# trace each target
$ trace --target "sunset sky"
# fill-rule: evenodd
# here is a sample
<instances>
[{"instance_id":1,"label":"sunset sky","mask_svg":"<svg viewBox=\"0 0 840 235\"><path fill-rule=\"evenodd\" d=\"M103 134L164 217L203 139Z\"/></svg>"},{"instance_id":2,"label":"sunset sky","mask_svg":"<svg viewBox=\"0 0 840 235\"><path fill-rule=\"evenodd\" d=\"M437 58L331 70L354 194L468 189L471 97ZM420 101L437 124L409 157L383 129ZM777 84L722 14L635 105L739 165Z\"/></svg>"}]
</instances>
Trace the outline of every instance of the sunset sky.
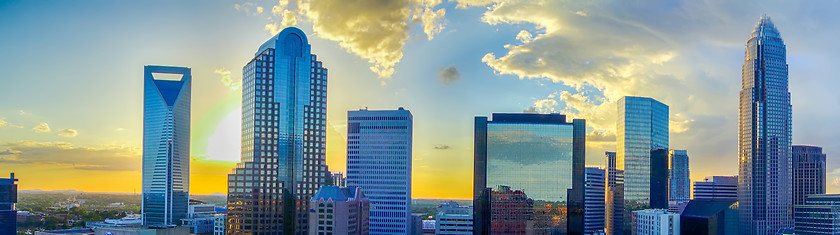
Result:
<instances>
[{"instance_id":1,"label":"sunset sky","mask_svg":"<svg viewBox=\"0 0 840 235\"><path fill-rule=\"evenodd\" d=\"M328 94L327 162L332 172L345 171L346 111L367 107L371 109L409 108L414 117L413 198L472 198L473 117L498 112L559 112L574 118L587 118L587 165L602 166L605 151L615 151L616 100L625 95L652 97L670 106L671 130L670 148L688 150L692 180L700 180L709 175L737 175L737 121L740 84L745 43L762 13L769 14L787 44L793 112L793 144L821 145L828 156L828 191L840 192L840 110L840 80L835 69L840 63L840 25L835 17L840 1L788 1L666 0L636 1L431 0L385 1L370 0L222 1L57 1L0 1L0 176L16 172L21 190L74 190L98 192L140 192L143 65L185 66L192 68L192 137L191 194L226 192L226 175L239 159L240 92L241 70L261 44L285 26L298 26L308 35L312 50L330 71Z\"/></svg>"}]
</instances>

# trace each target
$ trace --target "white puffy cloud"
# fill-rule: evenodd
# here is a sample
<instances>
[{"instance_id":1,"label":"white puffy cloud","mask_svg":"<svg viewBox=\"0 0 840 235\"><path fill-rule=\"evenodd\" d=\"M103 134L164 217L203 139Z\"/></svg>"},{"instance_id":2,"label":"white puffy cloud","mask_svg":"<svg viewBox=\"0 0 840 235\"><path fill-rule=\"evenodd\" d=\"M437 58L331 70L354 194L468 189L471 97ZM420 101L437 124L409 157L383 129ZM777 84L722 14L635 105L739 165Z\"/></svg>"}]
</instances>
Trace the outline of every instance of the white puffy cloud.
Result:
<instances>
[{"instance_id":1,"label":"white puffy cloud","mask_svg":"<svg viewBox=\"0 0 840 235\"><path fill-rule=\"evenodd\" d=\"M218 69L214 70L214 73L219 74L221 77L221 81L224 86L229 88L235 91L241 88L242 84L242 80L236 80L232 79L230 70L223 68Z\"/></svg>"},{"instance_id":2,"label":"white puffy cloud","mask_svg":"<svg viewBox=\"0 0 840 235\"><path fill-rule=\"evenodd\" d=\"M51 132L51 129L47 123L43 122L39 123L39 124L32 128L35 132L42 133Z\"/></svg>"},{"instance_id":3,"label":"white puffy cloud","mask_svg":"<svg viewBox=\"0 0 840 235\"><path fill-rule=\"evenodd\" d=\"M6 127L19 128L23 128L23 126L13 124L8 122L3 119L5 118L0 118L0 127Z\"/></svg>"},{"instance_id":4,"label":"white puffy cloud","mask_svg":"<svg viewBox=\"0 0 840 235\"><path fill-rule=\"evenodd\" d=\"M59 136L70 137L74 137L78 135L78 131L74 129L60 129L58 130L58 134Z\"/></svg>"}]
</instances>

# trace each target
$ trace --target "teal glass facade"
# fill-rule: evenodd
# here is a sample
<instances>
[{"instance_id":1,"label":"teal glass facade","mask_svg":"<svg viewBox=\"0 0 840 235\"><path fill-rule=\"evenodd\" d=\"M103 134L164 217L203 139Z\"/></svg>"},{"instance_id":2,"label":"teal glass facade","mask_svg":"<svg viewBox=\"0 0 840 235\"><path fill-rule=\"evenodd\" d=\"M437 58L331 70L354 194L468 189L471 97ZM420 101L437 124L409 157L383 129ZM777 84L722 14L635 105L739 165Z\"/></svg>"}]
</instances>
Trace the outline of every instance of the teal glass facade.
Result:
<instances>
[{"instance_id":1,"label":"teal glass facade","mask_svg":"<svg viewBox=\"0 0 840 235\"><path fill-rule=\"evenodd\" d=\"M190 158L191 69L185 67L145 66L144 85L144 99L142 171L142 212L144 224L153 225L179 225L187 215L189 194ZM157 79L153 76L160 73L165 74L178 74L182 77L178 80L171 80Z\"/></svg>"},{"instance_id":2,"label":"teal glass facade","mask_svg":"<svg viewBox=\"0 0 840 235\"><path fill-rule=\"evenodd\" d=\"M626 216L632 211L650 208L652 199L660 197L652 197L651 193L660 193L663 189L667 197L667 185L661 190L655 190L651 189L652 183L659 186L652 181L653 173L660 173L662 169L658 168L653 172L651 150L662 149L666 151L664 171L667 171L667 152L669 145L669 107L653 98L625 96L618 101L617 138L616 167L624 172L624 193ZM665 177L667 181L667 172ZM667 209L667 200L665 204Z\"/></svg>"}]
</instances>

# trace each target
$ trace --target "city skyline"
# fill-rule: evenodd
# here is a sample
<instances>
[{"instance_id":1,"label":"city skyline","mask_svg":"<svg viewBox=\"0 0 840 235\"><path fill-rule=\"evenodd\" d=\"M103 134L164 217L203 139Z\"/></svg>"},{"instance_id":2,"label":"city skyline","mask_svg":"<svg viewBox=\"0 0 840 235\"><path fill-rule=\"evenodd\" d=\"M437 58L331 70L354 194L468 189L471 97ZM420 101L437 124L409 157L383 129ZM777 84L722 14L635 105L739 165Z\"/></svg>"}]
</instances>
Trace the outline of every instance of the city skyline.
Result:
<instances>
[{"instance_id":1,"label":"city skyline","mask_svg":"<svg viewBox=\"0 0 840 235\"><path fill-rule=\"evenodd\" d=\"M708 175L737 175L737 106L738 74L745 39L761 13L768 13L785 32L789 58L793 111L793 144L821 145L828 155L840 151L839 134L829 130L840 115L840 95L830 92L832 55L840 51L826 37L811 37L826 30L833 34L838 27L831 25L829 8L784 3L746 10L746 3L674 3L650 10L673 18L674 26L645 17L642 10L627 12L619 8L640 9L644 7L617 3L604 5L536 3L483 4L464 1L438 4L394 6L350 11L336 19L322 19L314 13L332 14L328 6L312 5L308 15L297 15L292 6L277 6L281 15L285 10L296 16L297 26L312 37L313 51L330 67L332 83L327 121L327 163L332 171L345 172L346 111L362 108L391 109L404 106L416 116L413 198L472 198L472 118L496 112L553 112L587 120L587 166L603 166L603 151L615 151L614 132L616 101L623 95L652 97L672 107L670 147L691 151L691 181L697 181ZM157 9L154 3L101 4L116 10L100 12L69 3L28 3L13 1L0 3L1 27L9 30L10 36L0 40L0 50L8 53L0 61L4 85L0 91L0 135L0 170L18 173L20 190L74 190L101 192L141 192L141 182L142 85L139 74L145 64L167 64L194 68L191 193L206 194L227 192L226 177L239 159L239 139L227 134L239 133L240 69L253 55L254 46L274 36L272 25L287 26L272 10L276 2L214 2L196 10L184 2L167 9ZM386 44L364 48L371 39L326 26L322 21L356 19L358 15L406 8L435 13L416 24L408 16L396 20L406 26L388 31ZM840 192L840 161L827 159L827 193ZM161 17L144 22L145 10L161 11ZM507 7L524 7L529 10L520 14L502 11ZM605 49L583 50L574 47L591 48L599 42ZM623 38L608 44L613 31ZM382 22L360 22L380 27ZM65 38L53 43L54 34ZM91 25L80 30L73 25ZM41 58L44 63L28 63ZM697 9L689 14L683 8ZM565 56L552 58L561 51Z\"/></svg>"}]
</instances>

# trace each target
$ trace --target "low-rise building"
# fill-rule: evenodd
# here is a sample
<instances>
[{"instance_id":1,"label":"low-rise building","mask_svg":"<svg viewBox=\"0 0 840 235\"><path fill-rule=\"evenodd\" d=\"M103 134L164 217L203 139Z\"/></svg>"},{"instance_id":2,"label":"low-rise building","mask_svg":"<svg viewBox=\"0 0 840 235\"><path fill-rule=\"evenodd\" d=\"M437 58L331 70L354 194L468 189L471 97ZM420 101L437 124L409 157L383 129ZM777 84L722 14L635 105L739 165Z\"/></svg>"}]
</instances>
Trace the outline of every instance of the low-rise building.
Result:
<instances>
[{"instance_id":1,"label":"low-rise building","mask_svg":"<svg viewBox=\"0 0 840 235\"><path fill-rule=\"evenodd\" d=\"M738 192L738 176L712 176L704 178L704 181L698 181L694 183L694 195L693 199L698 200L726 200L724 201L738 200L737 194Z\"/></svg>"},{"instance_id":2,"label":"low-rise building","mask_svg":"<svg viewBox=\"0 0 840 235\"><path fill-rule=\"evenodd\" d=\"M668 212L667 209L645 209L645 210L632 211L631 226L631 233L634 235L669 235L680 234L680 215L676 213Z\"/></svg>"},{"instance_id":3,"label":"low-rise building","mask_svg":"<svg viewBox=\"0 0 840 235\"><path fill-rule=\"evenodd\" d=\"M466 206L460 206L457 202L451 201L442 203L438 206L435 223L436 229L436 234L451 234L468 235L473 233L473 208Z\"/></svg>"},{"instance_id":4,"label":"low-rise building","mask_svg":"<svg viewBox=\"0 0 840 235\"><path fill-rule=\"evenodd\" d=\"M738 235L738 202L733 200L728 201L720 200L690 200L680 215L680 229L682 234L703 234L726 235Z\"/></svg>"},{"instance_id":5,"label":"low-rise building","mask_svg":"<svg viewBox=\"0 0 840 235\"><path fill-rule=\"evenodd\" d=\"M315 194L310 201L309 226L309 235L334 234L353 234L360 235L369 233L369 221L370 201L364 195L359 187L349 188L343 188L336 186L322 186Z\"/></svg>"},{"instance_id":6,"label":"low-rise building","mask_svg":"<svg viewBox=\"0 0 840 235\"><path fill-rule=\"evenodd\" d=\"M213 234L216 235L225 235L225 224L226 214L222 213L221 213L214 215L214 225Z\"/></svg>"},{"instance_id":7,"label":"low-rise building","mask_svg":"<svg viewBox=\"0 0 840 235\"><path fill-rule=\"evenodd\" d=\"M795 234L840 234L840 194L814 194L808 195L803 205L794 205L794 214L793 212Z\"/></svg>"}]
</instances>

